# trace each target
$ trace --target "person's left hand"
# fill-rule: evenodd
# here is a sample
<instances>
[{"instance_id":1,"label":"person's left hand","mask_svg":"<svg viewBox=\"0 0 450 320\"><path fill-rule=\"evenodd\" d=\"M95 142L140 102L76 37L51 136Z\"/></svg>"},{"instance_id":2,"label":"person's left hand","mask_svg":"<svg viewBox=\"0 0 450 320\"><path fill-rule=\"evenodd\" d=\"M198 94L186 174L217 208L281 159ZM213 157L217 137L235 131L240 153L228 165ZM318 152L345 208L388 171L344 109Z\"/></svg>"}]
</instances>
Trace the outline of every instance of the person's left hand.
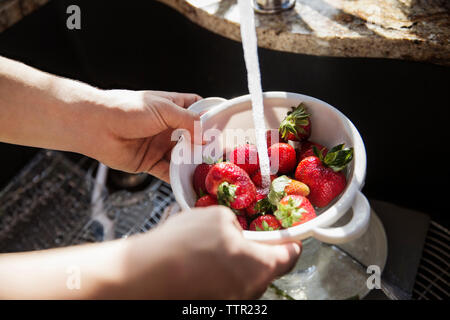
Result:
<instances>
[{"instance_id":1,"label":"person's left hand","mask_svg":"<svg viewBox=\"0 0 450 320\"><path fill-rule=\"evenodd\" d=\"M102 103L101 112L93 114L91 118L91 123L85 126L94 127L92 137L93 141L89 143L89 150L85 153L112 168L132 173L141 172L147 172L169 183L169 170L170 152L176 142L170 140L173 129L187 129L194 138L194 122L199 120L199 116L193 112L184 109L202 98L195 94L176 93L172 92L151 91L108 90L103 92L105 98Z\"/></svg>"}]
</instances>

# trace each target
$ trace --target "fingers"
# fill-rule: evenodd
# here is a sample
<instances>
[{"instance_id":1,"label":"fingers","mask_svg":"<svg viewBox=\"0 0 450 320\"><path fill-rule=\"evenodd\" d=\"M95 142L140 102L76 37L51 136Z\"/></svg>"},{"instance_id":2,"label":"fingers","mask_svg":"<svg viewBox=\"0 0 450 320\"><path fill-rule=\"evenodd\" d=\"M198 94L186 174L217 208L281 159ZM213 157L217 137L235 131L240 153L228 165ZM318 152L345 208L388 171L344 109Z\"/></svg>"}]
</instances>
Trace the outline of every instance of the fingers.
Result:
<instances>
[{"instance_id":1,"label":"fingers","mask_svg":"<svg viewBox=\"0 0 450 320\"><path fill-rule=\"evenodd\" d=\"M272 279L279 277L289 272L295 265L300 256L302 249L301 242L288 242L281 244L273 245L269 245L253 242L252 243L254 252L259 252L263 253L263 258L268 264L273 266L273 270Z\"/></svg>"},{"instance_id":2,"label":"fingers","mask_svg":"<svg viewBox=\"0 0 450 320\"><path fill-rule=\"evenodd\" d=\"M173 102L181 107L186 108L193 104L194 103L202 99L203 98L196 94L180 93L176 93L176 97L174 98Z\"/></svg>"},{"instance_id":3,"label":"fingers","mask_svg":"<svg viewBox=\"0 0 450 320\"><path fill-rule=\"evenodd\" d=\"M200 116L192 111L185 109L168 100L167 99L165 105L160 105L156 106L157 110L164 122L167 127L173 129L184 129L190 132L191 141L193 139L195 141L197 140L192 138L195 137L195 134L199 135L201 144L201 135ZM197 125L197 130L194 129Z\"/></svg>"},{"instance_id":4,"label":"fingers","mask_svg":"<svg viewBox=\"0 0 450 320\"><path fill-rule=\"evenodd\" d=\"M152 91L152 93L161 97L163 97L173 102L177 105L183 108L187 108L194 103L202 99L202 97L196 94L188 93L167 92L161 91Z\"/></svg>"}]
</instances>

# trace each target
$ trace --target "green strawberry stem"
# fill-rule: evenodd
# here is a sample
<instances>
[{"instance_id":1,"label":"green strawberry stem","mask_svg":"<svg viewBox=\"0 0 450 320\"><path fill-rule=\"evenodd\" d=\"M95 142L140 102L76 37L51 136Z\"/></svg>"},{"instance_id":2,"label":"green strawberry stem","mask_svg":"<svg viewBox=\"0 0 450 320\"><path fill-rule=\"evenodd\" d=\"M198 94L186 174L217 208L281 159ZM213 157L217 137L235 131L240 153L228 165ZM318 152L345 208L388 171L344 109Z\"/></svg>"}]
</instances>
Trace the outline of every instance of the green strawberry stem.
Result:
<instances>
[{"instance_id":1,"label":"green strawberry stem","mask_svg":"<svg viewBox=\"0 0 450 320\"><path fill-rule=\"evenodd\" d=\"M255 206L255 211L264 215L267 213L268 213L272 212L276 210L276 206L275 206L271 203L267 197L257 201L257 202Z\"/></svg>"},{"instance_id":2,"label":"green strawberry stem","mask_svg":"<svg viewBox=\"0 0 450 320\"><path fill-rule=\"evenodd\" d=\"M273 227L270 227L266 221L262 221L261 226L262 224L262 228L261 228L257 226L256 227L256 231L274 231Z\"/></svg>"},{"instance_id":3,"label":"green strawberry stem","mask_svg":"<svg viewBox=\"0 0 450 320\"><path fill-rule=\"evenodd\" d=\"M303 103L301 103L296 107L292 107L292 111L288 112L287 115L280 125L279 130L283 139L285 139L288 133L292 133L296 138L300 140L298 133L304 134L306 133L303 127L309 125L309 120L310 114L307 113Z\"/></svg>"},{"instance_id":4,"label":"green strawberry stem","mask_svg":"<svg viewBox=\"0 0 450 320\"><path fill-rule=\"evenodd\" d=\"M218 189L217 194L218 203L229 207L230 203L234 201L236 197L235 193L237 189L237 185L229 184L228 182L224 182L219 185Z\"/></svg>"},{"instance_id":5,"label":"green strawberry stem","mask_svg":"<svg viewBox=\"0 0 450 320\"><path fill-rule=\"evenodd\" d=\"M303 208L301 206L301 200L295 199L290 197L287 204L278 204L278 210L274 213L275 217L279 220L284 228L288 228L292 226L296 222L300 221L302 217L302 214L308 212Z\"/></svg>"},{"instance_id":6,"label":"green strawberry stem","mask_svg":"<svg viewBox=\"0 0 450 320\"><path fill-rule=\"evenodd\" d=\"M346 144L341 144L334 147L324 156L323 153L323 149L319 151L316 146L313 146L313 150L314 154L318 157L325 166L331 168L335 172L341 171L352 161L353 157L353 151L354 151L353 147L349 148L344 148Z\"/></svg>"}]
</instances>

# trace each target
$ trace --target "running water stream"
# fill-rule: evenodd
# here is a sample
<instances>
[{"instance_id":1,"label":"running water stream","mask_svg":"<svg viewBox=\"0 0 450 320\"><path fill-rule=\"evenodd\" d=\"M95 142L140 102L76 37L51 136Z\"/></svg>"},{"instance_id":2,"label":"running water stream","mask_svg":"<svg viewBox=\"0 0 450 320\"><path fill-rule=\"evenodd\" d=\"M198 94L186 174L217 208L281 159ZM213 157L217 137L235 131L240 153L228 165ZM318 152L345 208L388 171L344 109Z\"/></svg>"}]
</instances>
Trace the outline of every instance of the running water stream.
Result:
<instances>
[{"instance_id":1,"label":"running water stream","mask_svg":"<svg viewBox=\"0 0 450 320\"><path fill-rule=\"evenodd\" d=\"M238 0L238 4L240 17L240 28L245 62L247 70L248 84L249 91L251 98L253 118L256 140L256 146L258 151L260 167L262 178L262 184L263 188L268 189L270 185L270 166L267 148L265 120L264 115L263 94L261 84L261 78L259 66L258 52L254 13L251 0Z\"/></svg>"}]
</instances>

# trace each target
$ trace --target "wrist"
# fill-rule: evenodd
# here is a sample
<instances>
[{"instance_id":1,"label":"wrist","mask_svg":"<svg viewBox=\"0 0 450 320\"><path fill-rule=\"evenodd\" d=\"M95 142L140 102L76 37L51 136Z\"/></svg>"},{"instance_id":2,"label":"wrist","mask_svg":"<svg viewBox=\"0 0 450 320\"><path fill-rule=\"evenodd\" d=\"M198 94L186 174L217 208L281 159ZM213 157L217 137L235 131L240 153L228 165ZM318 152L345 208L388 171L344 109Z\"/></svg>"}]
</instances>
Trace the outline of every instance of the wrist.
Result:
<instances>
[{"instance_id":1,"label":"wrist","mask_svg":"<svg viewBox=\"0 0 450 320\"><path fill-rule=\"evenodd\" d=\"M80 153L94 158L101 147L101 139L106 135L104 115L108 99L105 91L80 82L61 78L58 85L55 86L57 91L54 93L62 107L57 109L61 109L59 120L59 132L64 132L66 136L66 145L60 149Z\"/></svg>"}]
</instances>

